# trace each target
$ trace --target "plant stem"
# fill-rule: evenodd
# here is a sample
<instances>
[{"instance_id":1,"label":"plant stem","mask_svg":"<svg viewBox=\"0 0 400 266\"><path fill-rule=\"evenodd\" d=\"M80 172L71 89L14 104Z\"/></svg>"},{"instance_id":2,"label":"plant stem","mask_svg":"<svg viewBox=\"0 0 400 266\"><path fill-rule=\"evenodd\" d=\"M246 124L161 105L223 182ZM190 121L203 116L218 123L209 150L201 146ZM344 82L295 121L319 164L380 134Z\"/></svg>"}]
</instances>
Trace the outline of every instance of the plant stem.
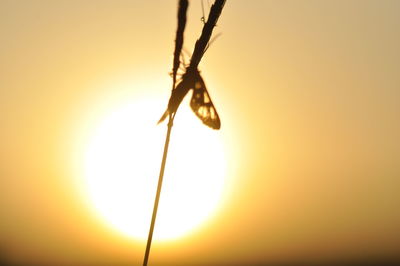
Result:
<instances>
[{"instance_id":1,"label":"plant stem","mask_svg":"<svg viewBox=\"0 0 400 266\"><path fill-rule=\"evenodd\" d=\"M176 33L175 46L174 54L173 67L172 75L173 77L173 82L172 89L175 89L176 79L177 72L180 64L180 60L179 60L183 44L184 38L184 33L186 22L186 14L188 6L188 0L181 0L179 1L178 14L178 25Z\"/></svg>"},{"instance_id":2,"label":"plant stem","mask_svg":"<svg viewBox=\"0 0 400 266\"><path fill-rule=\"evenodd\" d=\"M204 25L201 36L196 42L190 65L188 69L195 70L200 62L201 59L205 52L214 28L224 6L226 0L216 0L211 8L209 17ZM171 114L169 116L168 128L165 142L163 155L155 200L150 228L146 248L144 259L143 266L147 266L151 245L154 228L158 207L166 162L168 152L169 142L175 113ZM173 74L173 90L175 89L176 73L180 63L179 60L179 56L183 43L183 34L186 22L186 13L188 5L188 0L180 0L178 14L178 27L176 35L176 44L174 53Z\"/></svg>"},{"instance_id":3,"label":"plant stem","mask_svg":"<svg viewBox=\"0 0 400 266\"><path fill-rule=\"evenodd\" d=\"M165 142L163 156L161 166L158 183L156 195L154 205L149 233L147 241L146 249L143 264L143 266L147 266L150 251L153 233L158 207L162 185L164 173L166 162L167 157L170 138L174 118L175 117L170 115L169 117L168 128Z\"/></svg>"},{"instance_id":4,"label":"plant stem","mask_svg":"<svg viewBox=\"0 0 400 266\"><path fill-rule=\"evenodd\" d=\"M198 66L205 52L214 28L225 4L226 0L216 0L214 4L211 7L209 16L206 23L204 24L200 38L196 41L194 51L193 51L189 68L192 69L197 69Z\"/></svg>"}]
</instances>

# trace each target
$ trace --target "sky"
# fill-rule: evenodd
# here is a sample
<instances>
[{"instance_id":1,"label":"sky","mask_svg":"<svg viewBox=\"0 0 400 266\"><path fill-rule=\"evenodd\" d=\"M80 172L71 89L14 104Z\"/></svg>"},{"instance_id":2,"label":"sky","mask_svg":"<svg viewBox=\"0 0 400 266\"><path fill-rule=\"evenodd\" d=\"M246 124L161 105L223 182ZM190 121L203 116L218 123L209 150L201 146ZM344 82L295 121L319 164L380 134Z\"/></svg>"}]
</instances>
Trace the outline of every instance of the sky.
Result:
<instances>
[{"instance_id":1,"label":"sky","mask_svg":"<svg viewBox=\"0 0 400 266\"><path fill-rule=\"evenodd\" d=\"M199 67L222 121L220 133L225 148L226 178L223 201L217 212L199 229L175 241L153 243L149 265L263 265L312 263L316 264L348 262L389 262L397 260L400 243L400 120L400 16L400 2L394 0L308 1L228 0L213 34L221 33L206 52ZM145 242L133 239L109 229L90 207L82 185L83 172L79 170L84 148L95 125L113 109L141 97L162 104L155 112L154 124L164 110L170 93L172 58L176 26L177 1L44 1L0 1L0 261L12 265L141 265ZM191 53L203 26L201 2L192 0L189 5L184 47ZM210 9L204 0L205 13Z\"/></svg>"}]
</instances>

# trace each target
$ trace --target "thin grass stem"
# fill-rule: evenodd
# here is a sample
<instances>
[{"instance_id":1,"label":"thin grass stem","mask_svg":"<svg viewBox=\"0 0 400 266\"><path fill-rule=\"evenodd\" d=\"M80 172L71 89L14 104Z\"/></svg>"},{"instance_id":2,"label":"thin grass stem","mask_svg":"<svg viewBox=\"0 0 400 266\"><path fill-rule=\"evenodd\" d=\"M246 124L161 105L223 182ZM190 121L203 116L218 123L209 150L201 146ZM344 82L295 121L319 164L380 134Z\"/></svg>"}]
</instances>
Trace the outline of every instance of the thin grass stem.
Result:
<instances>
[{"instance_id":1,"label":"thin grass stem","mask_svg":"<svg viewBox=\"0 0 400 266\"><path fill-rule=\"evenodd\" d=\"M143 266L147 266L148 261L149 257L152 240L153 232L157 214L158 207L161 191L162 186L165 167L168 153L169 142L173 124L174 116L169 115L169 119L168 128L165 141L164 148L163 156L161 165L159 177L157 189L154 205L151 222L150 228L147 241L145 254L143 264Z\"/></svg>"}]
</instances>

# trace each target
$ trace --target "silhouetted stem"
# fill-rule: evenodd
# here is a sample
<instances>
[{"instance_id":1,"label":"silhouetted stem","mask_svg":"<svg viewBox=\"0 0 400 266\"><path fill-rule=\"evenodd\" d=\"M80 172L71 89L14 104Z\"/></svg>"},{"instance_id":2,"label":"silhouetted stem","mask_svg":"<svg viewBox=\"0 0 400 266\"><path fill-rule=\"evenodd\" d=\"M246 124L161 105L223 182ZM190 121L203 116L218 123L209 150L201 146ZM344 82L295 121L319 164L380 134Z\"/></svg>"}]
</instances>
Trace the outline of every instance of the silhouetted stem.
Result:
<instances>
[{"instance_id":1,"label":"silhouetted stem","mask_svg":"<svg viewBox=\"0 0 400 266\"><path fill-rule=\"evenodd\" d=\"M156 218L160 196L162 185L164 173L166 162L167 157L170 138L173 122L174 117L170 115L169 118L168 128L165 142L163 156L160 171L157 189L154 205L153 210L151 223L148 237L147 242L143 266L147 266L150 251L152 239Z\"/></svg>"},{"instance_id":2,"label":"silhouetted stem","mask_svg":"<svg viewBox=\"0 0 400 266\"><path fill-rule=\"evenodd\" d=\"M188 6L188 1L186 0L180 0L179 2L178 15L178 25L176 33L175 46L173 64L173 84L172 89L176 88L175 87L176 79L177 72L180 64L180 56L183 45L184 38L183 36L186 23L186 14Z\"/></svg>"},{"instance_id":3,"label":"silhouetted stem","mask_svg":"<svg viewBox=\"0 0 400 266\"><path fill-rule=\"evenodd\" d=\"M216 0L211 8L209 17L203 28L201 36L196 42L190 65L187 71L197 69L198 66L204 54L212 34L213 28L214 28L224 6L226 0ZM149 257L152 239L156 218L162 185L168 150L170 137L172 129L175 113L169 115L169 120L163 155L156 194L154 205L149 233L146 248L143 266L147 266ZM183 44L183 34L186 22L186 12L188 4L187 0L180 0L178 12L178 27L176 35L173 68L173 89L175 89L176 75L180 62L179 57Z\"/></svg>"},{"instance_id":4,"label":"silhouetted stem","mask_svg":"<svg viewBox=\"0 0 400 266\"><path fill-rule=\"evenodd\" d=\"M157 214L158 207L162 185L168 150L170 137L174 119L174 115L170 114L167 133L164 148L163 156L160 171L157 189L153 210L151 223L149 231L143 265L147 266L152 240L153 233ZM188 0L180 0L178 10L178 23L175 42L175 46L173 64L173 81L172 90L175 89L176 77L177 73L180 63L180 59L179 59L183 44L184 39L183 35L186 23L186 14L188 6Z\"/></svg>"},{"instance_id":5,"label":"silhouetted stem","mask_svg":"<svg viewBox=\"0 0 400 266\"><path fill-rule=\"evenodd\" d=\"M216 0L210 9L210 13L206 23L204 24L201 36L196 42L194 50L192 56L189 68L192 69L197 69L198 65L199 64L206 49L212 34L212 32L216 24L224 6L226 0Z\"/></svg>"}]
</instances>

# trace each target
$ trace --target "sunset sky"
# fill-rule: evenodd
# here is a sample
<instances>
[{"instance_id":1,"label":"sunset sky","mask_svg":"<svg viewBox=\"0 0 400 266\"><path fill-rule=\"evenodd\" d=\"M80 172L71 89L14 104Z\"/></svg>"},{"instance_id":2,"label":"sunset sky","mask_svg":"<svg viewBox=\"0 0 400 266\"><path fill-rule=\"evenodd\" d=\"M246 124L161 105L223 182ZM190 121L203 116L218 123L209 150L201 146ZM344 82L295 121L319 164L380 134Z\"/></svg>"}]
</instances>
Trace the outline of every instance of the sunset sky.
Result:
<instances>
[{"instance_id":1,"label":"sunset sky","mask_svg":"<svg viewBox=\"0 0 400 266\"><path fill-rule=\"evenodd\" d=\"M174 239L158 241L157 225L148 265L241 265L264 264L392 261L399 259L400 229L400 1L392 0L322 0L249 1L227 0L213 35L221 33L206 52L199 67L222 122L221 131L213 131L202 124L184 103L177 113L164 182L166 189L160 200L167 202L174 192L172 170L181 169L181 176L193 190L186 193L200 204L186 211L176 207L176 215L165 211L179 232L181 217L193 217L195 225ZM130 223L120 228L105 218L102 207L93 203L97 190L107 193L108 185L99 190L87 189L105 173L102 167L113 158L124 160L135 170L152 168L157 179L166 124L155 125L167 105L171 87L171 71L176 25L177 1L94 0L22 1L0 0L0 264L19 265L142 265L146 241L128 234ZM190 0L184 44L188 59L203 26L201 1ZM114 132L107 145L126 145L119 133L130 125L126 135L138 142L131 159L129 144L125 155L102 150L104 139L111 132L99 131L102 126ZM146 194L151 200L138 198L136 202L124 201L129 206L151 206L155 191ZM118 209L111 197L99 199L112 211ZM113 178L129 173L112 168ZM135 180L147 180L145 175L131 174ZM210 10L207 1L203 1L206 14ZM152 143L156 152L147 147Z\"/></svg>"}]
</instances>

